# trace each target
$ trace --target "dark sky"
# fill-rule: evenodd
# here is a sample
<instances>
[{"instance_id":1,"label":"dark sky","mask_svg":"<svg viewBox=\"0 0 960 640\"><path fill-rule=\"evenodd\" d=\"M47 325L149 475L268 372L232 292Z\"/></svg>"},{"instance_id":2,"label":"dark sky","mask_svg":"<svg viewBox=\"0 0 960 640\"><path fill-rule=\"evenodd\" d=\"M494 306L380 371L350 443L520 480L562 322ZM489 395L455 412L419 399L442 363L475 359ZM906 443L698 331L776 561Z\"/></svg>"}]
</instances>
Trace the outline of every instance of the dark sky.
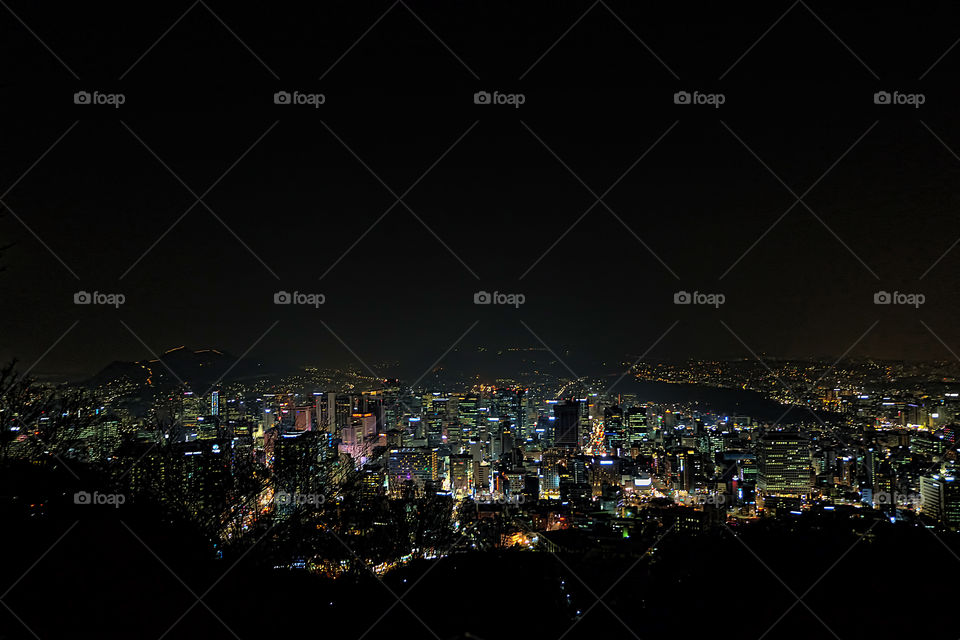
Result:
<instances>
[{"instance_id":1,"label":"dark sky","mask_svg":"<svg viewBox=\"0 0 960 640\"><path fill-rule=\"evenodd\" d=\"M9 208L0 219L0 240L14 245L3 256L0 356L33 364L74 322L80 321L35 367L39 373L90 374L113 360L142 359L155 352L183 344L243 353L278 320L250 355L282 364L354 365L356 361L324 324L368 364L399 359L415 379L473 324L459 351L540 345L531 330L577 371L589 372L645 350L677 320L649 358L750 356L721 320L754 351L785 356L840 356L878 320L851 356L951 359L932 332L960 352L956 315L958 247L921 278L960 236L959 160L944 145L960 152L957 78L960 48L946 53L960 36L957 11L947 3L892 9L865 3L775 3L665 6L627 2L326 3L308 8L293 4L239 6L233 3L183 4L56 6L14 1L0 15L4 68L0 192ZM274 306L276 290L325 293L323 308ZM121 309L72 304L75 290L124 293ZM522 308L473 305L475 290L524 293ZM673 305L675 290L724 293L722 308ZM321 108L272 104L276 90L324 93ZM876 290L924 293L921 308L872 304ZM72 104L78 90L124 93L122 107ZM522 107L473 104L479 90L524 94ZM679 90L724 94L722 107L673 104ZM923 93L924 106L874 105L873 93ZM370 229L391 205L400 194L432 167L403 200ZM76 126L17 183L18 178L76 121ZM202 194L229 169L208 195L198 204L172 227L188 207ZM579 218L632 165L603 202ZM768 230L813 183L803 201Z\"/></svg>"}]
</instances>

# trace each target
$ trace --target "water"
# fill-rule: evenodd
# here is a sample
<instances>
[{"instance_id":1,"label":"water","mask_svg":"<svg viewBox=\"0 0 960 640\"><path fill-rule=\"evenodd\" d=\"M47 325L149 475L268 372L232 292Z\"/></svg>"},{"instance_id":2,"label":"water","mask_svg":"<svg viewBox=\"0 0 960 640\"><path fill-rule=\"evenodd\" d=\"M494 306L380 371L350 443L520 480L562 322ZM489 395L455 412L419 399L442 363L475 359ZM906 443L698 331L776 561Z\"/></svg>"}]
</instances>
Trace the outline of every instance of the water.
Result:
<instances>
[{"instance_id":1,"label":"water","mask_svg":"<svg viewBox=\"0 0 960 640\"><path fill-rule=\"evenodd\" d=\"M775 421L781 418L788 407L769 399L759 392L741 389L721 388L697 384L680 384L624 378L615 388L615 392L636 395L639 401L669 404L691 403L702 409L723 414L748 416L765 421ZM785 423L814 420L809 411L796 406L781 422Z\"/></svg>"}]
</instances>

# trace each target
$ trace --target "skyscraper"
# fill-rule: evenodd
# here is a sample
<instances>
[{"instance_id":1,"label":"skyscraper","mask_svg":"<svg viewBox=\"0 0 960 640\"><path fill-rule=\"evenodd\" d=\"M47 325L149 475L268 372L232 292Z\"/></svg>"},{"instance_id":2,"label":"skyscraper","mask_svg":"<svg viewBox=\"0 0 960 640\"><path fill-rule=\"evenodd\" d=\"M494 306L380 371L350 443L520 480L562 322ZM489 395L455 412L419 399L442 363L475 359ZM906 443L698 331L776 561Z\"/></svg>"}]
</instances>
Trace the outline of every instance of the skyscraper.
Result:
<instances>
[{"instance_id":1,"label":"skyscraper","mask_svg":"<svg viewBox=\"0 0 960 640\"><path fill-rule=\"evenodd\" d=\"M554 443L556 447L573 448L577 448L579 440L578 437L579 430L580 404L573 400L568 400L563 403L555 404L553 408L555 420L554 423Z\"/></svg>"},{"instance_id":2,"label":"skyscraper","mask_svg":"<svg viewBox=\"0 0 960 640\"><path fill-rule=\"evenodd\" d=\"M809 441L801 435L781 432L773 432L761 438L757 449L758 473L757 484L758 490L768 495L804 496L810 493L812 486L812 470Z\"/></svg>"}]
</instances>

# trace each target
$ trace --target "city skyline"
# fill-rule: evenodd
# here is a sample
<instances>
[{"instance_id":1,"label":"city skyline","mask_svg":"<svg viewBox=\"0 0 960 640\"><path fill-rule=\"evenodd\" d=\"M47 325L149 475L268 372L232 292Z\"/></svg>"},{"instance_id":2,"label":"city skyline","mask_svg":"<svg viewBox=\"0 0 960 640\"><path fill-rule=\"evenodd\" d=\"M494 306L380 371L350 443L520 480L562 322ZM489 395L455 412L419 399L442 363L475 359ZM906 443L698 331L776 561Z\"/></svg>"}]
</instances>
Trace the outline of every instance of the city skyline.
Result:
<instances>
[{"instance_id":1,"label":"city skyline","mask_svg":"<svg viewBox=\"0 0 960 640\"><path fill-rule=\"evenodd\" d=\"M611 0L441 3L419 0L249 6L202 0L175 5L42 5L0 0L0 38L7 62L0 92L7 114L0 131L0 498L0 638L257 638L332 635L350 640L537 638L872 637L956 635L957 626L935 604L960 558L959 126L960 8L943 2L909 7L799 0L748 5L657 5Z\"/></svg>"}]
</instances>

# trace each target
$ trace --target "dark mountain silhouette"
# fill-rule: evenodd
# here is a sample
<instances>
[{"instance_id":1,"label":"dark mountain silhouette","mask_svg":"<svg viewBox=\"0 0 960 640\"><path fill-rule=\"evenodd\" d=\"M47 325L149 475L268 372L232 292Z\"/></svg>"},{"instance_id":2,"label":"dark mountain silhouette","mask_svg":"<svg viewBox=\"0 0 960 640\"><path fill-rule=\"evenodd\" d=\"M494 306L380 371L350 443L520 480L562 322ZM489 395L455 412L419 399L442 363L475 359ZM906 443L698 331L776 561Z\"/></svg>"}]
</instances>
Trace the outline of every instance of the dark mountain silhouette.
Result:
<instances>
[{"instance_id":1,"label":"dark mountain silhouette","mask_svg":"<svg viewBox=\"0 0 960 640\"><path fill-rule=\"evenodd\" d=\"M212 384L223 378L224 382L265 374L264 367L256 361L245 359L238 362L236 356L214 349L194 350L181 346L159 354L159 359L151 359L132 362L115 361L83 383L90 387L96 387L114 384L129 384L158 387L168 385L178 385L182 382L192 387L199 387Z\"/></svg>"}]
</instances>

